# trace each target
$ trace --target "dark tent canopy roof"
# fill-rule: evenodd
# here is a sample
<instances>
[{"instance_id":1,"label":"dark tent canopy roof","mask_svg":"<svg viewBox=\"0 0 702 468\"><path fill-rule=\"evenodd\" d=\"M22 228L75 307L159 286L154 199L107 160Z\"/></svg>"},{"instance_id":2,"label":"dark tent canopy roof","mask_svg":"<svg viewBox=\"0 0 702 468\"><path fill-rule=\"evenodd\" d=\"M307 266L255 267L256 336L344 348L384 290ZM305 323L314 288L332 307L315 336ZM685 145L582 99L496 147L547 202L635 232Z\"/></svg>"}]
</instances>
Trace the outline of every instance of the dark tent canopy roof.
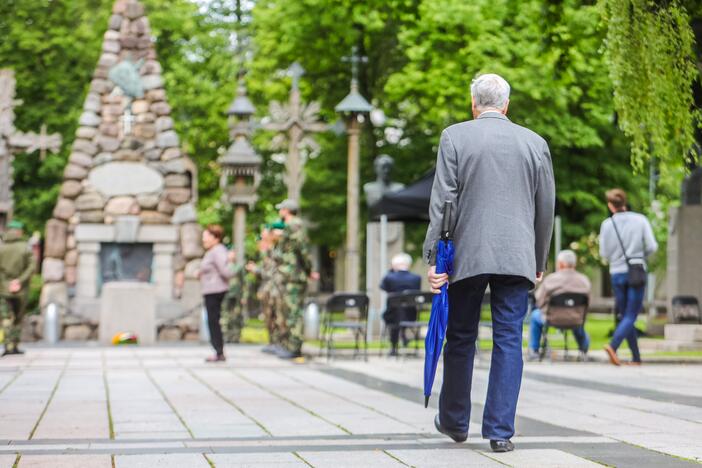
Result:
<instances>
[{"instance_id":1,"label":"dark tent canopy roof","mask_svg":"<svg viewBox=\"0 0 702 468\"><path fill-rule=\"evenodd\" d=\"M432 170L415 182L399 191L386 194L374 205L371 208L371 216L375 221L382 215L387 215L389 221L424 222L429 221L429 202L434 178L435 170Z\"/></svg>"}]
</instances>

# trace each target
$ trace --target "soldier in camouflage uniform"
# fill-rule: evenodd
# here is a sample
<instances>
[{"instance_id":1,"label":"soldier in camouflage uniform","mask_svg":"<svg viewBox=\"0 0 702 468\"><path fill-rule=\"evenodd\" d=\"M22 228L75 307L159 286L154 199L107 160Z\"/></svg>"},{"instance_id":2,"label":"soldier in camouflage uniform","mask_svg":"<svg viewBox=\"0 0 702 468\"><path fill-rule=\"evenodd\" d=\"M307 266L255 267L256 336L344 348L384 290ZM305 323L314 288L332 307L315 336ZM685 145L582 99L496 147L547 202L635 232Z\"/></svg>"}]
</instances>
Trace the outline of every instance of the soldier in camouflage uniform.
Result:
<instances>
[{"instance_id":1,"label":"soldier in camouflage uniform","mask_svg":"<svg viewBox=\"0 0 702 468\"><path fill-rule=\"evenodd\" d=\"M284 308L284 318L285 330L281 330L281 340L286 352L278 353L281 358L295 358L301 356L301 348L304 340L303 331L304 305L307 288L308 280L312 272L312 267L309 252L309 243L303 223L297 216L298 206L296 201L288 199L276 206L286 225L284 232L273 255L285 287ZM279 323L283 322L279 318Z\"/></svg>"},{"instance_id":2,"label":"soldier in camouflage uniform","mask_svg":"<svg viewBox=\"0 0 702 468\"><path fill-rule=\"evenodd\" d=\"M285 226L281 221L264 227L258 247L261 255L258 264L249 266L249 271L257 274L260 278L260 287L258 291L258 297L261 303L263 317L269 336L269 345L262 350L268 353L275 353L280 345L280 330L278 318L282 313L282 301L283 297L282 290L283 286L277 269L277 265L274 259L273 252Z\"/></svg>"},{"instance_id":3,"label":"soldier in camouflage uniform","mask_svg":"<svg viewBox=\"0 0 702 468\"><path fill-rule=\"evenodd\" d=\"M234 252L230 252L230 261L233 274L229 282L229 288L225 297L220 322L223 332L223 338L225 343L240 343L242 331L245 324L244 303L244 296L246 281L246 271L243 264L235 263Z\"/></svg>"},{"instance_id":4,"label":"soldier in camouflage uniform","mask_svg":"<svg viewBox=\"0 0 702 468\"><path fill-rule=\"evenodd\" d=\"M14 354L23 354L18 348L20 339L22 322L28 297L29 284L34 268L34 259L26 241L22 241L23 231L23 225L18 221L13 221L8 224L8 229L4 237L4 242L0 244L0 309L2 316L5 349L3 355Z\"/></svg>"}]
</instances>

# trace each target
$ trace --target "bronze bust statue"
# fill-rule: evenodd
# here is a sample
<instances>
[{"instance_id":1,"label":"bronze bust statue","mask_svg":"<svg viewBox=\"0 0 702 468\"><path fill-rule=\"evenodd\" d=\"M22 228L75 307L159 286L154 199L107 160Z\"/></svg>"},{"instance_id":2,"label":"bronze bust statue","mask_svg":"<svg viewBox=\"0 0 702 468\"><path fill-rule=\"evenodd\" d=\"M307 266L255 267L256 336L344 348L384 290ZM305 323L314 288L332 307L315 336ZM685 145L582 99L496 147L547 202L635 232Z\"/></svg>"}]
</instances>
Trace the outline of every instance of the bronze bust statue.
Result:
<instances>
[{"instance_id":1,"label":"bronze bust statue","mask_svg":"<svg viewBox=\"0 0 702 468\"><path fill-rule=\"evenodd\" d=\"M391 181L390 176L394 163L393 158L387 155L379 155L374 162L374 169L377 177L375 181L364 184L363 188L365 194L368 207L372 206L380 200L384 194L398 191L404 188L404 184Z\"/></svg>"}]
</instances>

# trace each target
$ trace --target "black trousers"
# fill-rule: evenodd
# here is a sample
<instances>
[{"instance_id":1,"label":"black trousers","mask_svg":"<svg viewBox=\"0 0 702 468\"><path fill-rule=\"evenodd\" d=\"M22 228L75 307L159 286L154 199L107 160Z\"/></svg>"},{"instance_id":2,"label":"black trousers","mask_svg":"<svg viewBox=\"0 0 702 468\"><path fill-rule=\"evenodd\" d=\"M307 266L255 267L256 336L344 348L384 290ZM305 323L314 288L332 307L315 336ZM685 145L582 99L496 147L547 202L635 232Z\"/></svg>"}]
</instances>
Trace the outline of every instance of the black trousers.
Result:
<instances>
[{"instance_id":1,"label":"black trousers","mask_svg":"<svg viewBox=\"0 0 702 468\"><path fill-rule=\"evenodd\" d=\"M389 334L390 341L393 349L397 348L400 336L400 330L399 323L402 321L411 321L416 320L417 313L416 308L396 308L394 309L389 309L383 314L383 318L386 324ZM402 329L402 336L403 344L406 345L407 339L405 335L406 330Z\"/></svg>"},{"instance_id":2,"label":"black trousers","mask_svg":"<svg viewBox=\"0 0 702 468\"><path fill-rule=\"evenodd\" d=\"M223 300L227 292L222 292L204 295L204 302L208 317L208 324L211 343L217 355L223 355L223 339L220 321Z\"/></svg>"},{"instance_id":3,"label":"black trousers","mask_svg":"<svg viewBox=\"0 0 702 468\"><path fill-rule=\"evenodd\" d=\"M484 407L482 432L483 438L493 440L507 440L513 436L517 402L522 378L522 338L523 320L527 309L530 281L519 276L485 274L464 279L449 285L449 313L444 352L444 375L439 404L440 423L449 429L461 432L468 432L471 409L471 388L476 341L478 334L481 306L486 286L490 285L493 338L493 345L486 402Z\"/></svg>"}]
</instances>

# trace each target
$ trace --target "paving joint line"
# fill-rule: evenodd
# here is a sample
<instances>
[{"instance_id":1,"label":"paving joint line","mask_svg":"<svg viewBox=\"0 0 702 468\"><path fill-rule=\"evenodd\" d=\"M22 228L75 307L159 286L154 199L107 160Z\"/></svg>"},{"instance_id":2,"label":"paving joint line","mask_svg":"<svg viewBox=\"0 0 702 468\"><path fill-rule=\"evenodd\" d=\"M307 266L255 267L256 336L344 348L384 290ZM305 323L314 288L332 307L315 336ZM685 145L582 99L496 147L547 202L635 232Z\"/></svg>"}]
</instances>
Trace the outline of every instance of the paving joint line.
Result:
<instances>
[{"instance_id":1,"label":"paving joint line","mask_svg":"<svg viewBox=\"0 0 702 468\"><path fill-rule=\"evenodd\" d=\"M308 466L312 468L314 468L314 467L310 462L300 455L297 451L293 451L292 454L294 456L300 460Z\"/></svg>"},{"instance_id":2,"label":"paving joint line","mask_svg":"<svg viewBox=\"0 0 702 468\"><path fill-rule=\"evenodd\" d=\"M158 384L155 379L152 375L148 368L143 365L143 362L140 357L137 357L138 360L147 377L151 382L167 404L171 409L183 426L187 431L191 437L191 439L195 439L194 434L187 424L184 419L167 396L162 388Z\"/></svg>"},{"instance_id":3,"label":"paving joint line","mask_svg":"<svg viewBox=\"0 0 702 468\"><path fill-rule=\"evenodd\" d=\"M103 373L102 373L106 399L106 406L108 418L108 422L109 436L110 439L115 439L114 424L111 409L111 405L109 387L107 376L107 364L105 354L103 350L101 353L101 358L103 366Z\"/></svg>"},{"instance_id":4,"label":"paving joint line","mask_svg":"<svg viewBox=\"0 0 702 468\"><path fill-rule=\"evenodd\" d=\"M272 432L265 427L262 423L252 416L248 414L240 407L236 404L230 399L219 392L219 391L188 368L184 368L184 370L200 383L222 400L230 405L234 408L241 414L249 419L262 429L265 433L272 437L273 436Z\"/></svg>"},{"instance_id":5,"label":"paving joint line","mask_svg":"<svg viewBox=\"0 0 702 468\"><path fill-rule=\"evenodd\" d=\"M71 359L72 353L70 353L67 357L63 367L53 387L46 404L43 409L29 435L28 440L32 440L34 435L35 434L53 399L57 391L61 381L67 370Z\"/></svg>"},{"instance_id":6,"label":"paving joint line","mask_svg":"<svg viewBox=\"0 0 702 468\"><path fill-rule=\"evenodd\" d=\"M405 462L398 457L389 452L389 450L387 449L383 449L382 452L383 453L387 456L395 460L404 466L408 466L409 467L414 466Z\"/></svg>"},{"instance_id":7,"label":"paving joint line","mask_svg":"<svg viewBox=\"0 0 702 468\"><path fill-rule=\"evenodd\" d=\"M340 429L349 435L353 435L352 432L341 425L327 419L313 411L290 399L283 396L244 376L233 368L230 368L232 373L236 375L243 380L263 390L280 399L289 403L331 425Z\"/></svg>"}]
</instances>

